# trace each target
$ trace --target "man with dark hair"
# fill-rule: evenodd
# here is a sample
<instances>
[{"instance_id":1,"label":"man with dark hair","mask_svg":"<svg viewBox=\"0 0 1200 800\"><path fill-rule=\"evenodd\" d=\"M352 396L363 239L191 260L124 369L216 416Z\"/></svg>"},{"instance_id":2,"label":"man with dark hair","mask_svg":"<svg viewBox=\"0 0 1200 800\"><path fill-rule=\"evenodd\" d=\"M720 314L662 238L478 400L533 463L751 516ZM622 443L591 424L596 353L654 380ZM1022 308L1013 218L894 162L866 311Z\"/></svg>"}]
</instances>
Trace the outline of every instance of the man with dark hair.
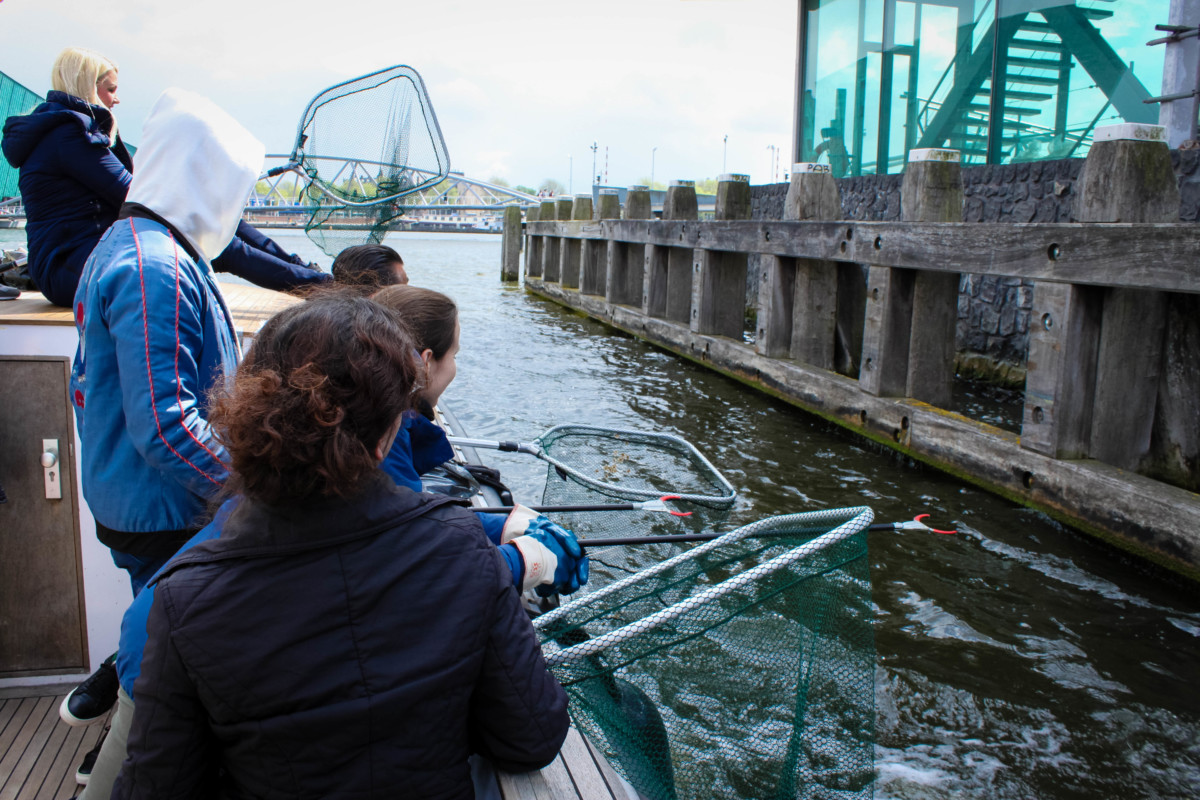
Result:
<instances>
[{"instance_id":1,"label":"man with dark hair","mask_svg":"<svg viewBox=\"0 0 1200 800\"><path fill-rule=\"evenodd\" d=\"M372 292L386 286L409 283L402 257L391 247L380 244L366 244L347 248L341 251L333 262L331 270L335 282L342 285L362 287Z\"/></svg>"}]
</instances>

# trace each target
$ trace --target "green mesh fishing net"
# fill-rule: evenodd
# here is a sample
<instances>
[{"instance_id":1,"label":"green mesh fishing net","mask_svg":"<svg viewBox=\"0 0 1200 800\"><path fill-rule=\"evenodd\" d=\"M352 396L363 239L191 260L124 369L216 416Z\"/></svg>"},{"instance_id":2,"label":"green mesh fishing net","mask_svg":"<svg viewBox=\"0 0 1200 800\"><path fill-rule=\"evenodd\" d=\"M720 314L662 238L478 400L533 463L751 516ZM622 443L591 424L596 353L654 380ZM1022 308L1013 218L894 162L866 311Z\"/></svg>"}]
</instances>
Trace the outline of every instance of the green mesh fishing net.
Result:
<instances>
[{"instance_id":1,"label":"green mesh fishing net","mask_svg":"<svg viewBox=\"0 0 1200 800\"><path fill-rule=\"evenodd\" d=\"M569 695L572 720L635 789L648 800L696 798L870 798L873 790L874 702L874 648L866 536L873 514L865 507L780 516L753 523L578 598L534 620L549 664Z\"/></svg>"},{"instance_id":2,"label":"green mesh fishing net","mask_svg":"<svg viewBox=\"0 0 1200 800\"><path fill-rule=\"evenodd\" d=\"M311 240L332 258L348 245L380 242L392 223L405 212L401 198L442 182L449 173L449 155L423 81L412 67L396 66L327 88L310 102L302 117L290 162L309 179L307 195L314 208L305 229Z\"/></svg>"}]
</instances>

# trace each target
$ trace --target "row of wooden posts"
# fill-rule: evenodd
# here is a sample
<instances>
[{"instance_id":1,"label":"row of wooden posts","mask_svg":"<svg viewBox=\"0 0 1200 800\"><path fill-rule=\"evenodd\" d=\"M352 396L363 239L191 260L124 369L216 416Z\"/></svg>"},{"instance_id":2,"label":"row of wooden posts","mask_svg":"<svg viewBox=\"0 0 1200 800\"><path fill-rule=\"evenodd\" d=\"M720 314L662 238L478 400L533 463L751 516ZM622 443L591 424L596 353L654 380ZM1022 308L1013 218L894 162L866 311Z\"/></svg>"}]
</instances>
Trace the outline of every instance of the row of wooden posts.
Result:
<instances>
[{"instance_id":1,"label":"row of wooden posts","mask_svg":"<svg viewBox=\"0 0 1200 800\"><path fill-rule=\"evenodd\" d=\"M746 176L721 176L713 221L699 222L692 182L672 181L660 219L652 219L649 190L632 186L622 210L615 190L601 190L594 209L591 196L560 197L528 211L523 235L517 207L506 210L502 277L515 281L524 244L526 288L787 398L798 405L1186 572L1200 573L1200 393L1200 226L1178 223L1179 193L1168 150L1154 126L1119 126L1107 136L1099 131L1078 184L1074 224L962 223L963 184L957 152L916 150L903 178L901 222L843 222L837 182L817 164L795 166L781 221L750 221L750 187ZM1019 437L951 414L959 277L962 272L1036 279L1022 429ZM753 345L744 334L749 255L758 254L759 290Z\"/></svg>"}]
</instances>

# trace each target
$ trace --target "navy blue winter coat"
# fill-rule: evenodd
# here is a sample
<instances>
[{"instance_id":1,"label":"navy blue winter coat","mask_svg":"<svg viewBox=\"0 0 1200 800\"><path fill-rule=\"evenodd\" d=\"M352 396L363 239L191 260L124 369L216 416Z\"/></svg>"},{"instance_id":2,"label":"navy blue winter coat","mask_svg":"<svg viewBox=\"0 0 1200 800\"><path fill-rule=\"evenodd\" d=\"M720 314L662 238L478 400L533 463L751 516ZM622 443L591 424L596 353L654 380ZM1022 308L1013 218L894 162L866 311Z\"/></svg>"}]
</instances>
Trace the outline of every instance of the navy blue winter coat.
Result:
<instances>
[{"instance_id":1,"label":"navy blue winter coat","mask_svg":"<svg viewBox=\"0 0 1200 800\"><path fill-rule=\"evenodd\" d=\"M219 536L178 555L157 580L141 671L134 688L136 707L125 764L112 794L114 799L215 796L273 798L470 798L474 794L466 758L475 751L510 772L541 768L556 757L568 729L566 694L547 669L531 627L496 548L488 542L474 513L448 504L449 498L401 489L379 471L359 497L272 508L244 499L229 515Z\"/></svg>"},{"instance_id":2,"label":"navy blue winter coat","mask_svg":"<svg viewBox=\"0 0 1200 800\"><path fill-rule=\"evenodd\" d=\"M3 128L2 148L9 163L20 171L18 184L27 216L26 236L28 241L30 274L45 296L56 305L70 307L85 260L106 229L115 221L130 185L132 164L124 147L111 148L110 130L114 119L108 109L62 92L50 91L45 102L27 116L9 117Z\"/></svg>"},{"instance_id":3,"label":"navy blue winter coat","mask_svg":"<svg viewBox=\"0 0 1200 800\"><path fill-rule=\"evenodd\" d=\"M51 91L46 101L27 116L10 117L5 123L0 144L9 163L20 171L18 183L26 213L30 274L49 301L70 308L85 261L108 227L115 222L130 186L133 164L123 143L110 148L111 111L62 92ZM310 269L300 258L287 253L275 243L242 221L232 242L212 263L214 271L232 273L267 289L282 290L332 280L331 275Z\"/></svg>"}]
</instances>

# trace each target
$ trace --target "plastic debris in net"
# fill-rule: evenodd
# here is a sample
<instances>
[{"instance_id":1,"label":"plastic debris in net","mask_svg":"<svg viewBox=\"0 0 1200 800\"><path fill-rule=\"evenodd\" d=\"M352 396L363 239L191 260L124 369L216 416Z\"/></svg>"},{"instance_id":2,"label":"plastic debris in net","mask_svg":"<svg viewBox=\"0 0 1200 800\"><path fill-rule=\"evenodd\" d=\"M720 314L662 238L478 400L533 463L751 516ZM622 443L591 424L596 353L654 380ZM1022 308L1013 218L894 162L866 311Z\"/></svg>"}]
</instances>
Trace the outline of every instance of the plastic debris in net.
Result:
<instances>
[{"instance_id":1,"label":"plastic debris in net","mask_svg":"<svg viewBox=\"0 0 1200 800\"><path fill-rule=\"evenodd\" d=\"M310 180L309 197L316 204L305 232L331 258L347 245L381 241L391 223L405 212L399 199L440 183L449 175L449 155L423 81L415 70L406 66L396 66L331 87L313 98L303 115L291 159Z\"/></svg>"},{"instance_id":2,"label":"plastic debris in net","mask_svg":"<svg viewBox=\"0 0 1200 800\"><path fill-rule=\"evenodd\" d=\"M534 621L549 665L569 694L572 719L641 795L651 800L695 798L870 798L874 787L874 646L866 533L874 515L863 507L773 517L748 525L568 603Z\"/></svg>"},{"instance_id":3,"label":"plastic debris in net","mask_svg":"<svg viewBox=\"0 0 1200 800\"><path fill-rule=\"evenodd\" d=\"M674 435L573 424L553 427L536 440L542 451L539 457L548 462L542 501L543 506L619 503L655 500L666 495L674 497L665 504L674 511L691 512L686 518L660 512L572 512L552 515L555 521L583 536L668 534L706 531L725 519L736 501L736 492L722 474L689 441Z\"/></svg>"}]
</instances>

